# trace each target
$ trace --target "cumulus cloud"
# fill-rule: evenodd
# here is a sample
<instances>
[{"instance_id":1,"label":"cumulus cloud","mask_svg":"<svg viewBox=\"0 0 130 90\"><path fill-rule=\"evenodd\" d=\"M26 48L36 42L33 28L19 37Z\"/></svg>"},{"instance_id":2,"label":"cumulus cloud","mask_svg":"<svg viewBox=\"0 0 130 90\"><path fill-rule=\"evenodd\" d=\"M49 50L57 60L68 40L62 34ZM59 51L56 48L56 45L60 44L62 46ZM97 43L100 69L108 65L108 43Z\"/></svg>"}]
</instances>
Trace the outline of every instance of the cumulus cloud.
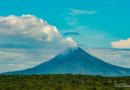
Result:
<instances>
[{"instance_id":1,"label":"cumulus cloud","mask_svg":"<svg viewBox=\"0 0 130 90\"><path fill-rule=\"evenodd\" d=\"M130 38L129 38L125 40L122 39L118 41L115 41L111 43L112 47L117 48L130 48Z\"/></svg>"},{"instance_id":2,"label":"cumulus cloud","mask_svg":"<svg viewBox=\"0 0 130 90\"><path fill-rule=\"evenodd\" d=\"M15 46L19 45L24 46L36 48L35 47L55 48L59 47L63 48L74 47L78 46L76 44L71 37L63 38L63 37L55 26L53 26L47 23L47 21L45 21L35 16L31 15L25 15L19 16L12 15L8 16L5 17L1 16L0 17L0 31L1 37L5 39L5 40L1 42L3 44L1 45L10 46Z\"/></svg>"},{"instance_id":3,"label":"cumulus cloud","mask_svg":"<svg viewBox=\"0 0 130 90\"><path fill-rule=\"evenodd\" d=\"M96 14L96 11L94 10L85 10L73 9L68 9L70 10L70 14L77 15L90 14Z\"/></svg>"},{"instance_id":4,"label":"cumulus cloud","mask_svg":"<svg viewBox=\"0 0 130 90\"><path fill-rule=\"evenodd\" d=\"M71 47L75 48L77 45L74 40L70 37L68 37L64 38L61 34L56 27L49 24L45 21L35 16L31 15L25 15L19 16L11 15L9 16L0 16L0 72L11 71L23 69L32 67L45 61L50 59L58 54L64 50Z\"/></svg>"}]
</instances>

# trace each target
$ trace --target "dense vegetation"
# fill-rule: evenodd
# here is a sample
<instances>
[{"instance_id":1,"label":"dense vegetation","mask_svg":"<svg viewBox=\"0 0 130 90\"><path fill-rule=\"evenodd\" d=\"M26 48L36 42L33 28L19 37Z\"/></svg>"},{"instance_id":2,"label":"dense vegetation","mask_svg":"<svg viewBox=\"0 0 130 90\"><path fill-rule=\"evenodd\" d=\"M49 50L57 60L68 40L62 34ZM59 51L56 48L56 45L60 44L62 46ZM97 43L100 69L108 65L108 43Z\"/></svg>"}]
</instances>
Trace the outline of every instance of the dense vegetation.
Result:
<instances>
[{"instance_id":1,"label":"dense vegetation","mask_svg":"<svg viewBox=\"0 0 130 90\"><path fill-rule=\"evenodd\" d=\"M130 87L128 85L130 85L130 77L107 77L95 76L77 75L33 75L31 76L0 76L0 90L130 90ZM127 84L127 86L125 87L116 87L113 85L118 84L123 84L123 83Z\"/></svg>"}]
</instances>

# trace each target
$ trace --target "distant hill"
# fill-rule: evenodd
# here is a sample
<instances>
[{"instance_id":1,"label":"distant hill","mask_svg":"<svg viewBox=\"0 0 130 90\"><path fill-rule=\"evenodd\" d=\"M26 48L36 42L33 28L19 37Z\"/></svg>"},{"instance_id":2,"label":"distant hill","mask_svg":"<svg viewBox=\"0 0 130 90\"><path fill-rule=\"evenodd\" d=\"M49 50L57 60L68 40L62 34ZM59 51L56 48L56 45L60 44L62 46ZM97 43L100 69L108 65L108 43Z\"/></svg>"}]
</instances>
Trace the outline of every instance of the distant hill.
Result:
<instances>
[{"instance_id":1,"label":"distant hill","mask_svg":"<svg viewBox=\"0 0 130 90\"><path fill-rule=\"evenodd\" d=\"M111 76L130 76L130 69L126 68L124 68L112 65L105 62L95 57L94 57L80 48L79 47L77 48L71 48L58 55L50 60L46 62L42 63L39 65L35 66L35 67L23 70L11 72L2 73L2 74L7 75L24 75L41 74L81 74L94 75Z\"/></svg>"}]
</instances>

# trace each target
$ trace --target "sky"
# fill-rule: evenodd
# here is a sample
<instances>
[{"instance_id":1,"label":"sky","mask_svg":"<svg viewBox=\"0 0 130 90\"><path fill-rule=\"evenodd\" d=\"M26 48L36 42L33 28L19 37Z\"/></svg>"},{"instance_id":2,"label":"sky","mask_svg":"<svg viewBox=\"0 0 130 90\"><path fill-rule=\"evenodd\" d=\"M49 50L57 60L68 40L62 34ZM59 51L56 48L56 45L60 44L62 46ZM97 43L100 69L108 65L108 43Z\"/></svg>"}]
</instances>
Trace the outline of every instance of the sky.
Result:
<instances>
[{"instance_id":1,"label":"sky","mask_svg":"<svg viewBox=\"0 0 130 90\"><path fill-rule=\"evenodd\" d=\"M60 53L68 48L74 48L78 46L82 48L90 53L95 56L102 59L107 62L116 65L128 68L130 66L129 55L130 51L126 49L130 49L130 17L129 19L130 13L130 0L0 0L0 72L10 71L28 68L34 66L51 58ZM116 48L114 50L109 48Z\"/></svg>"},{"instance_id":2,"label":"sky","mask_svg":"<svg viewBox=\"0 0 130 90\"><path fill-rule=\"evenodd\" d=\"M15 0L1 0L0 7L0 16L6 16L13 15L20 16L30 14L28 15L33 15L46 21L50 24L57 27L59 31L65 37L71 36L80 46L93 47L107 47L112 48L110 47L119 48L130 48L130 39L129 41L130 34L129 29L130 31L129 23L130 25L130 17L129 19L130 13L130 1L128 0L77 0L54 0L56 1L48 0L37 0L39 1L33 0L21 0L23 1ZM128 45L124 45L124 43L126 44Z\"/></svg>"}]
</instances>

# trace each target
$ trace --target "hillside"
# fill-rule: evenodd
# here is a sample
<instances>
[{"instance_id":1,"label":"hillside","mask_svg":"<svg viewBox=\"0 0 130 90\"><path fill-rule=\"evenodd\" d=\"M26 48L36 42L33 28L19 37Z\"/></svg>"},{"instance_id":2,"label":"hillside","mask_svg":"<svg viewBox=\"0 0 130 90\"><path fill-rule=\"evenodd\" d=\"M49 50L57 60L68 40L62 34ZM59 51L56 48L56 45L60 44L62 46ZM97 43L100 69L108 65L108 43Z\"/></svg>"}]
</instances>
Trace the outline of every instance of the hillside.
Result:
<instances>
[{"instance_id":1,"label":"hillside","mask_svg":"<svg viewBox=\"0 0 130 90\"><path fill-rule=\"evenodd\" d=\"M0 76L0 90L130 90L130 87L116 87L113 85L118 84L125 84L130 86L130 77L106 77L96 76L78 75L36 75L28 76L23 75L19 76Z\"/></svg>"}]
</instances>

